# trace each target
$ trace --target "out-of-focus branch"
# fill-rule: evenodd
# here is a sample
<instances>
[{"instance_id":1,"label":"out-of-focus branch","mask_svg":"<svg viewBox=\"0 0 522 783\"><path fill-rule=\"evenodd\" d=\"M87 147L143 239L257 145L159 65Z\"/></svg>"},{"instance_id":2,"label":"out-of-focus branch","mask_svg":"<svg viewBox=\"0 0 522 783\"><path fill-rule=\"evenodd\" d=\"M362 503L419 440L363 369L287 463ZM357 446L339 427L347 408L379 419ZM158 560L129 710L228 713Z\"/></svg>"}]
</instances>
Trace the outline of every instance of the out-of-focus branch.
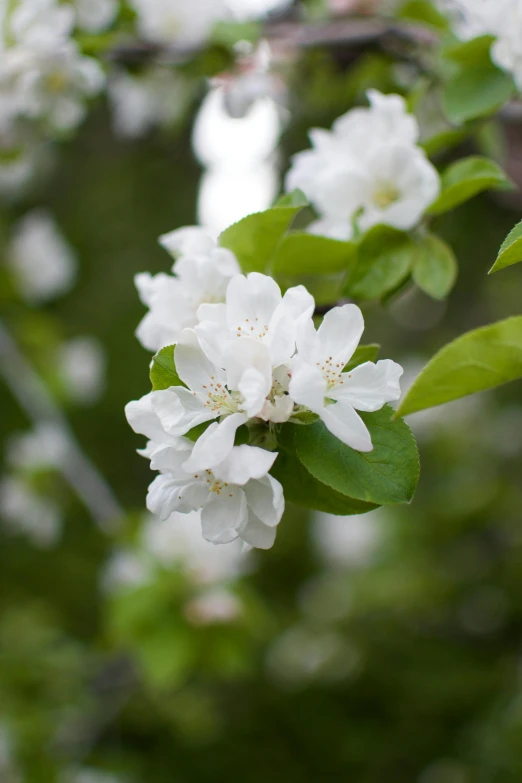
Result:
<instances>
[{"instance_id":1,"label":"out-of-focus branch","mask_svg":"<svg viewBox=\"0 0 522 783\"><path fill-rule=\"evenodd\" d=\"M65 417L50 395L45 384L19 349L16 343L4 325L0 321L0 375L23 410L35 425L52 424L61 434L66 447L66 452L60 466L63 476L78 495L99 527L106 532L114 532L123 514L122 510L110 487L80 447Z\"/></svg>"},{"instance_id":2,"label":"out-of-focus branch","mask_svg":"<svg viewBox=\"0 0 522 783\"><path fill-rule=\"evenodd\" d=\"M274 62L285 61L293 58L299 50L320 47L344 49L356 49L377 46L386 51L396 51L401 47L424 47L436 44L439 39L436 32L420 25L374 17L372 18L358 18L338 19L323 23L308 24L290 21L267 24L262 36L270 45ZM109 59L126 64L133 64L148 60L173 65L178 65L188 61L200 51L199 47L184 45L180 43L164 46L141 42L133 42L115 47L107 55Z\"/></svg>"}]
</instances>

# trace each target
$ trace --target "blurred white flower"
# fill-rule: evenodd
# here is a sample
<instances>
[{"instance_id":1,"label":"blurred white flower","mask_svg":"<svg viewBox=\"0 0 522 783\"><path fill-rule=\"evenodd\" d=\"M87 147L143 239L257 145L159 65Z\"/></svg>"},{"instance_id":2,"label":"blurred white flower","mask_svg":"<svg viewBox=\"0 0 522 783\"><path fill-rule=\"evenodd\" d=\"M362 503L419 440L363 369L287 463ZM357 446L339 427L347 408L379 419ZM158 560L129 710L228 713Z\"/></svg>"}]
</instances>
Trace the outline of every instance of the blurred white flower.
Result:
<instances>
[{"instance_id":1,"label":"blurred white flower","mask_svg":"<svg viewBox=\"0 0 522 783\"><path fill-rule=\"evenodd\" d=\"M222 623L228 623L236 619L241 615L242 609L241 600L230 591L222 587L215 587L188 601L184 608L184 613L189 622L195 625L204 625Z\"/></svg>"},{"instance_id":2,"label":"blurred white flower","mask_svg":"<svg viewBox=\"0 0 522 783\"><path fill-rule=\"evenodd\" d=\"M88 32L93 33L103 32L113 23L119 10L119 0L74 0L74 6L76 13L76 23L79 28Z\"/></svg>"},{"instance_id":3,"label":"blurred white flower","mask_svg":"<svg viewBox=\"0 0 522 783\"><path fill-rule=\"evenodd\" d=\"M20 0L12 4L7 19L7 38L12 38L15 43L23 44L34 50L44 47L51 47L61 43L67 39L72 32L74 25L74 9L69 5L61 4L53 0Z\"/></svg>"},{"instance_id":4,"label":"blurred white flower","mask_svg":"<svg viewBox=\"0 0 522 783\"><path fill-rule=\"evenodd\" d=\"M8 248L7 258L17 280L22 296L30 303L38 303L46 301L66 292L72 287L76 276L77 260L73 251L61 234L56 223L50 214L44 211L36 210L27 214L17 223Z\"/></svg>"},{"instance_id":5,"label":"blurred white flower","mask_svg":"<svg viewBox=\"0 0 522 783\"><path fill-rule=\"evenodd\" d=\"M407 113L405 101L398 95L383 95L371 89L368 94L371 105L369 109L356 108L336 120L331 131L312 129L309 133L313 148L296 154L286 178L286 189L290 191L296 188L303 190L319 213L320 220L309 228L313 232L348 240L353 232L352 220L356 219L360 228L364 231L377 224L384 224L405 230L413 228L419 221L427 207L436 199L440 189L439 175L418 145L419 129L415 118Z\"/></svg>"},{"instance_id":6,"label":"blurred white flower","mask_svg":"<svg viewBox=\"0 0 522 783\"><path fill-rule=\"evenodd\" d=\"M357 674L360 664L360 652L339 634L333 631L320 630L302 625L297 625L289 628L276 639L269 651L267 660L268 670L277 682L288 687L298 687L314 681L335 682Z\"/></svg>"},{"instance_id":7,"label":"blurred white flower","mask_svg":"<svg viewBox=\"0 0 522 783\"><path fill-rule=\"evenodd\" d=\"M68 444L61 431L52 424L41 424L32 431L24 433L17 433L8 439L6 449L6 460L12 467L25 470L31 470L43 468L59 468L67 457L68 449Z\"/></svg>"},{"instance_id":8,"label":"blurred white flower","mask_svg":"<svg viewBox=\"0 0 522 783\"><path fill-rule=\"evenodd\" d=\"M498 67L513 75L518 87L522 90L522 0L446 0L444 5L453 17L455 31L462 39L467 40L480 36L489 35L496 38L491 48L491 58Z\"/></svg>"},{"instance_id":9,"label":"blurred white flower","mask_svg":"<svg viewBox=\"0 0 522 783\"><path fill-rule=\"evenodd\" d=\"M288 8L292 5L294 0L226 0L227 5L236 19L243 20L256 19L275 12L281 12Z\"/></svg>"},{"instance_id":10,"label":"blurred white flower","mask_svg":"<svg viewBox=\"0 0 522 783\"><path fill-rule=\"evenodd\" d=\"M382 509L367 514L344 517L318 512L314 513L312 524L312 539L321 557L327 564L335 566L351 566L360 567L368 565L371 561L379 544L381 536L379 527L377 523Z\"/></svg>"},{"instance_id":11,"label":"blurred white flower","mask_svg":"<svg viewBox=\"0 0 522 783\"><path fill-rule=\"evenodd\" d=\"M136 336L143 346L149 350L154 351L177 342L183 329L197 324L197 310L202 303L214 303L224 301L227 286L231 278L241 270L233 253L225 248L220 248L203 230L196 227L186 227L161 236L159 242L176 260L172 268L173 276L162 273L153 276L148 273L138 274L134 279L141 300L149 309L136 330Z\"/></svg>"},{"instance_id":12,"label":"blurred white flower","mask_svg":"<svg viewBox=\"0 0 522 783\"><path fill-rule=\"evenodd\" d=\"M161 43L170 43L176 41L187 44L197 44L203 42L209 35L216 22L227 17L228 11L225 0L193 0L189 2L185 0L130 0L130 4L137 14L138 30L143 37L148 40Z\"/></svg>"},{"instance_id":13,"label":"blurred white flower","mask_svg":"<svg viewBox=\"0 0 522 783\"><path fill-rule=\"evenodd\" d=\"M26 483L15 477L8 476L0 479L0 515L8 532L26 535L33 544L41 548L49 548L56 544L62 530L62 513L56 504L49 499L41 497L33 492Z\"/></svg>"},{"instance_id":14,"label":"blurred white flower","mask_svg":"<svg viewBox=\"0 0 522 783\"><path fill-rule=\"evenodd\" d=\"M251 555L245 552L240 542L236 541L218 548L203 538L201 532L201 511L196 511L186 514L175 513L165 520L151 516L144 526L143 541L145 549L160 563L165 566L178 566L183 570L194 585L211 585L219 583L227 583L233 581L243 574L250 563Z\"/></svg>"},{"instance_id":15,"label":"blurred white flower","mask_svg":"<svg viewBox=\"0 0 522 783\"><path fill-rule=\"evenodd\" d=\"M100 584L102 591L108 594L113 594L129 589L135 589L145 585L150 581L152 573L150 566L142 555L134 550L122 548L118 548L113 552L102 571L101 575Z\"/></svg>"},{"instance_id":16,"label":"blurred white flower","mask_svg":"<svg viewBox=\"0 0 522 783\"><path fill-rule=\"evenodd\" d=\"M65 771L60 775L58 783L125 783L124 779L119 776L107 771L93 768L82 767Z\"/></svg>"},{"instance_id":17,"label":"blurred white flower","mask_svg":"<svg viewBox=\"0 0 522 783\"><path fill-rule=\"evenodd\" d=\"M106 354L100 342L96 338L84 336L71 339L61 346L58 359L59 373L68 395L77 402L83 404L89 404L95 402L104 391L106 383Z\"/></svg>"},{"instance_id":18,"label":"blurred white flower","mask_svg":"<svg viewBox=\"0 0 522 783\"><path fill-rule=\"evenodd\" d=\"M133 138L140 137L155 127L168 127L174 125L182 116L187 106L189 95L188 86L181 76L170 68L158 66L153 66L138 74L132 74L123 70L117 70L111 74L108 83L108 93L112 109L114 130L120 137Z\"/></svg>"}]
</instances>

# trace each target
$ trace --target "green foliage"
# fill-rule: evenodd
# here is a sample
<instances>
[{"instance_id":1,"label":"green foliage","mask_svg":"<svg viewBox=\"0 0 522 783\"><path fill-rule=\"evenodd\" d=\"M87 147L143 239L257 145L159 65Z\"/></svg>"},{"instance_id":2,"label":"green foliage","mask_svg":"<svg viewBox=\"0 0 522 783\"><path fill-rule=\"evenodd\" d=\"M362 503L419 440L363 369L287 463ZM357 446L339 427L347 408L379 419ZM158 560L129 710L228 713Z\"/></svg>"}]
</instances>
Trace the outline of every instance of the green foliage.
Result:
<instances>
[{"instance_id":1,"label":"green foliage","mask_svg":"<svg viewBox=\"0 0 522 783\"><path fill-rule=\"evenodd\" d=\"M399 8L398 17L412 22L420 22L432 27L443 32L447 31L449 27L447 18L439 12L430 0L408 0Z\"/></svg>"},{"instance_id":2,"label":"green foliage","mask_svg":"<svg viewBox=\"0 0 522 783\"><path fill-rule=\"evenodd\" d=\"M502 245L496 260L489 273L498 271L521 261L522 259L522 221L516 225L508 235Z\"/></svg>"},{"instance_id":3,"label":"green foliage","mask_svg":"<svg viewBox=\"0 0 522 783\"><path fill-rule=\"evenodd\" d=\"M358 247L355 267L349 278L346 288L346 294L356 299L376 299L384 296L397 288L409 275L416 245L407 233L387 226L375 226L366 233L361 240Z\"/></svg>"},{"instance_id":4,"label":"green foliage","mask_svg":"<svg viewBox=\"0 0 522 783\"><path fill-rule=\"evenodd\" d=\"M294 232L286 235L282 240L276 251L271 272L275 275L326 275L349 271L355 262L356 246L353 242L346 242L306 233Z\"/></svg>"},{"instance_id":5,"label":"green foliage","mask_svg":"<svg viewBox=\"0 0 522 783\"><path fill-rule=\"evenodd\" d=\"M441 177L441 194L430 208L429 213L436 215L446 212L483 191L489 189L509 189L513 187L510 181L502 170L494 161L478 156L471 156L451 164L443 173Z\"/></svg>"},{"instance_id":6,"label":"green foliage","mask_svg":"<svg viewBox=\"0 0 522 783\"><path fill-rule=\"evenodd\" d=\"M402 416L449 402L480 391L491 389L508 382L522 377L522 315L501 321L490 326L479 328L461 336L447 345L435 355L417 378L400 405L396 415Z\"/></svg>"},{"instance_id":7,"label":"green foliage","mask_svg":"<svg viewBox=\"0 0 522 783\"><path fill-rule=\"evenodd\" d=\"M305 207L309 205L308 199L302 190L298 189L295 189L289 193L281 195L276 201L273 206L276 207Z\"/></svg>"},{"instance_id":8,"label":"green foliage","mask_svg":"<svg viewBox=\"0 0 522 783\"><path fill-rule=\"evenodd\" d=\"M150 371L150 377L153 391L168 389L173 386L183 386L185 385L178 376L175 365L174 356L175 345L171 345L163 348L153 357L153 362Z\"/></svg>"},{"instance_id":9,"label":"green foliage","mask_svg":"<svg viewBox=\"0 0 522 783\"><path fill-rule=\"evenodd\" d=\"M367 453L360 453L345 445L328 431L322 421L307 427L295 428L295 446L298 458L313 477L342 495L379 505L411 502L419 477L419 459L415 440L408 426L401 420L394 420L390 406L386 406L376 413L360 413L370 432L374 449Z\"/></svg>"},{"instance_id":10,"label":"green foliage","mask_svg":"<svg viewBox=\"0 0 522 783\"><path fill-rule=\"evenodd\" d=\"M449 120L458 125L474 119L491 115L497 111L511 98L515 91L512 78L489 62L483 65L467 67L461 70L449 80L444 89L443 98L444 107Z\"/></svg>"},{"instance_id":11,"label":"green foliage","mask_svg":"<svg viewBox=\"0 0 522 783\"><path fill-rule=\"evenodd\" d=\"M336 515L346 516L366 513L378 507L377 505L363 502L336 491L310 474L295 454L281 451L271 471L275 478L281 482L287 500L302 508L313 509ZM297 427L293 429L301 429Z\"/></svg>"},{"instance_id":12,"label":"green foliage","mask_svg":"<svg viewBox=\"0 0 522 783\"><path fill-rule=\"evenodd\" d=\"M449 294L455 282L458 270L456 261L453 251L443 240L432 234L427 234L418 244L414 257L412 274L415 282L425 293L436 299L443 299Z\"/></svg>"},{"instance_id":13,"label":"green foliage","mask_svg":"<svg viewBox=\"0 0 522 783\"><path fill-rule=\"evenodd\" d=\"M251 214L229 227L220 235L219 244L233 251L237 258L244 273L255 272L267 273L270 268L278 248L296 215L303 205L296 206L273 207L263 212Z\"/></svg>"},{"instance_id":14,"label":"green foliage","mask_svg":"<svg viewBox=\"0 0 522 783\"><path fill-rule=\"evenodd\" d=\"M484 35L467 41L463 41L453 42L443 47L441 55L462 66L467 66L471 67L476 66L482 67L487 66L491 63L490 56L490 48L495 39L491 36Z\"/></svg>"},{"instance_id":15,"label":"green foliage","mask_svg":"<svg viewBox=\"0 0 522 783\"><path fill-rule=\"evenodd\" d=\"M356 349L350 360L344 368L344 371L348 371L359 365L369 361L371 362L375 362L379 353L380 345L376 344L369 344L365 345L359 345Z\"/></svg>"}]
</instances>

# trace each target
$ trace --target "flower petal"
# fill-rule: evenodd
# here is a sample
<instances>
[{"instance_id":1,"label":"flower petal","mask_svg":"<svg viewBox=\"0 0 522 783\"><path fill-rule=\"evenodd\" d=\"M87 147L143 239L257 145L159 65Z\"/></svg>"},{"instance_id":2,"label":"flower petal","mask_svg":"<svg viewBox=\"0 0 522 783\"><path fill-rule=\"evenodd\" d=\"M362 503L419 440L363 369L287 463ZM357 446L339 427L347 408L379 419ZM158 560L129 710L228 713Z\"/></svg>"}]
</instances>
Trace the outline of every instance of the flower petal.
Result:
<instances>
[{"instance_id":1,"label":"flower petal","mask_svg":"<svg viewBox=\"0 0 522 783\"><path fill-rule=\"evenodd\" d=\"M131 427L136 433L141 434L154 441L160 442L166 439L166 434L161 422L153 406L153 401L157 392L151 392L140 399L129 402L125 407L125 413L127 420ZM183 410L180 402L177 400L172 402L174 414L182 415Z\"/></svg>"},{"instance_id":2,"label":"flower petal","mask_svg":"<svg viewBox=\"0 0 522 783\"><path fill-rule=\"evenodd\" d=\"M174 437L184 435L195 426L215 418L218 414L210 408L205 407L201 397L183 387L172 387L166 390L153 391L152 406L165 432Z\"/></svg>"},{"instance_id":3,"label":"flower petal","mask_svg":"<svg viewBox=\"0 0 522 783\"><path fill-rule=\"evenodd\" d=\"M359 343L364 330L364 321L361 310L355 304L349 304L334 308L326 314L317 332L321 355L316 357L316 361L323 361L330 358L334 364L341 363L343 367L350 359Z\"/></svg>"},{"instance_id":4,"label":"flower petal","mask_svg":"<svg viewBox=\"0 0 522 783\"><path fill-rule=\"evenodd\" d=\"M268 474L257 480L252 480L247 483L244 489L249 507L260 521L264 524L273 527L279 524L285 508L283 488L279 481Z\"/></svg>"},{"instance_id":5,"label":"flower petal","mask_svg":"<svg viewBox=\"0 0 522 783\"><path fill-rule=\"evenodd\" d=\"M215 544L222 544L229 543L237 538L239 533L247 524L248 516L246 498L242 489L238 487L227 487L218 495L214 492L210 500L203 508L201 515L202 532L205 539Z\"/></svg>"},{"instance_id":6,"label":"flower petal","mask_svg":"<svg viewBox=\"0 0 522 783\"><path fill-rule=\"evenodd\" d=\"M385 403L400 399L401 394L399 380L403 373L402 367L391 360L382 360L376 363L367 362L342 375L342 385L337 385L331 393L332 398L347 403L357 410L371 412L381 409Z\"/></svg>"},{"instance_id":7,"label":"flower petal","mask_svg":"<svg viewBox=\"0 0 522 783\"><path fill-rule=\"evenodd\" d=\"M147 496L147 509L164 521L175 511L185 513L196 510L202 506L208 497L208 489L204 483L197 481L181 482L168 474L161 474L150 484Z\"/></svg>"},{"instance_id":8,"label":"flower petal","mask_svg":"<svg viewBox=\"0 0 522 783\"><path fill-rule=\"evenodd\" d=\"M218 480L232 484L244 485L252 479L261 479L268 473L275 461L278 453L270 452L261 448L245 445L241 445L233 448L226 460L214 467L213 472L215 476Z\"/></svg>"},{"instance_id":9,"label":"flower petal","mask_svg":"<svg viewBox=\"0 0 522 783\"><path fill-rule=\"evenodd\" d=\"M239 325L243 329L247 321L254 329L256 323L261 330L266 326L268 326L276 308L281 301L281 293L279 287L273 278L262 274L253 272L247 276L239 275L233 277L228 286L226 300L229 329L235 330Z\"/></svg>"},{"instance_id":10,"label":"flower petal","mask_svg":"<svg viewBox=\"0 0 522 783\"><path fill-rule=\"evenodd\" d=\"M246 526L240 533L240 538L251 546L262 549L268 549L272 547L276 536L277 528L268 526L262 523L251 510L248 514L248 522Z\"/></svg>"},{"instance_id":11,"label":"flower petal","mask_svg":"<svg viewBox=\"0 0 522 783\"><path fill-rule=\"evenodd\" d=\"M317 413L321 414L323 409L327 390L326 382L322 372L318 367L301 360L299 356L293 361L289 389L289 393L291 398L297 403L304 406Z\"/></svg>"},{"instance_id":12,"label":"flower petal","mask_svg":"<svg viewBox=\"0 0 522 783\"><path fill-rule=\"evenodd\" d=\"M193 391L205 393L211 382L223 381L224 375L221 369L209 361L200 345L196 332L192 329L185 329L181 334L174 354L176 370L182 381Z\"/></svg>"},{"instance_id":13,"label":"flower petal","mask_svg":"<svg viewBox=\"0 0 522 783\"><path fill-rule=\"evenodd\" d=\"M196 226L189 226L166 233L157 238L159 243L169 254L175 258L179 256L206 254L210 252L216 245L215 241L208 235L204 229Z\"/></svg>"},{"instance_id":14,"label":"flower petal","mask_svg":"<svg viewBox=\"0 0 522 783\"><path fill-rule=\"evenodd\" d=\"M272 386L272 363L267 347L257 340L247 337L236 339L229 345L224 358L227 375L227 389L240 391L244 400L244 408L250 417L258 415Z\"/></svg>"},{"instance_id":15,"label":"flower petal","mask_svg":"<svg viewBox=\"0 0 522 783\"><path fill-rule=\"evenodd\" d=\"M246 416L240 412L226 417L222 422L211 424L195 443L191 456L184 464L184 469L190 473L196 471L210 469L221 464L229 455L232 450L237 429L248 420Z\"/></svg>"},{"instance_id":16,"label":"flower petal","mask_svg":"<svg viewBox=\"0 0 522 783\"><path fill-rule=\"evenodd\" d=\"M329 431L345 444L358 451L365 452L371 451L373 447L368 429L353 407L343 402L337 402L333 404L326 406L321 413L321 418Z\"/></svg>"}]
</instances>

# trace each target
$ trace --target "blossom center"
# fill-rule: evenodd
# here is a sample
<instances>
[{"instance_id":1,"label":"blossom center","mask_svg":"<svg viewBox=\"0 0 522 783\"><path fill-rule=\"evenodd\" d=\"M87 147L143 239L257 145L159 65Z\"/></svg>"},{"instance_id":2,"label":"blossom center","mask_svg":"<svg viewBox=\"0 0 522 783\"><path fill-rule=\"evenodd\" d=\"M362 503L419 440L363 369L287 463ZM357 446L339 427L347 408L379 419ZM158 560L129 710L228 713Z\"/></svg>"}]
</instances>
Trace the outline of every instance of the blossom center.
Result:
<instances>
[{"instance_id":1,"label":"blossom center","mask_svg":"<svg viewBox=\"0 0 522 783\"><path fill-rule=\"evenodd\" d=\"M261 323L259 318L247 319L236 327L236 336L239 337L247 337L246 336L261 340L267 335L269 329L269 325Z\"/></svg>"},{"instance_id":2,"label":"blossom center","mask_svg":"<svg viewBox=\"0 0 522 783\"><path fill-rule=\"evenodd\" d=\"M316 362L316 364L322 371L328 390L331 390L339 384L343 384L342 375L346 363L342 360L338 362L334 362L333 358L330 356L322 362Z\"/></svg>"},{"instance_id":3,"label":"blossom center","mask_svg":"<svg viewBox=\"0 0 522 783\"><path fill-rule=\"evenodd\" d=\"M397 187L391 183L381 183L373 193L372 199L375 205L381 209L385 209L398 201L401 195Z\"/></svg>"},{"instance_id":4,"label":"blossom center","mask_svg":"<svg viewBox=\"0 0 522 783\"><path fill-rule=\"evenodd\" d=\"M233 413L237 411L238 407L237 402L227 389L224 384L217 382L213 375L208 383L202 386L203 394L207 397L203 405L216 413L221 412Z\"/></svg>"}]
</instances>

